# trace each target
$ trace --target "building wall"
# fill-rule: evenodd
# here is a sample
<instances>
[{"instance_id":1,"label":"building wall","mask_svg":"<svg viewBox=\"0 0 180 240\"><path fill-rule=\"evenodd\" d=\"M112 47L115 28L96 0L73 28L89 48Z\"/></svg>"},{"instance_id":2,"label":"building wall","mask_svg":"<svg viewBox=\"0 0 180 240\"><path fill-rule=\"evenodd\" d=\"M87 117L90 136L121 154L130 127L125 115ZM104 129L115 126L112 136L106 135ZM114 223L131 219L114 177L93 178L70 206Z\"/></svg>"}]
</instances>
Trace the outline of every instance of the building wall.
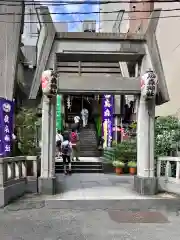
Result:
<instances>
[{"instance_id":1,"label":"building wall","mask_svg":"<svg viewBox=\"0 0 180 240\"><path fill-rule=\"evenodd\" d=\"M17 78L17 82L22 84L23 86L24 84L24 67L22 63L18 63L17 69L17 73L16 78Z\"/></svg>"},{"instance_id":2,"label":"building wall","mask_svg":"<svg viewBox=\"0 0 180 240\"><path fill-rule=\"evenodd\" d=\"M23 44L27 46L36 46L37 41L38 37L38 29L40 29L40 27L36 9L38 6L36 0L36 6L33 2L33 0L31 1L31 5L28 1L26 2L25 0L25 5L24 26L23 32L22 39Z\"/></svg>"},{"instance_id":3,"label":"building wall","mask_svg":"<svg viewBox=\"0 0 180 240\"><path fill-rule=\"evenodd\" d=\"M130 19L135 18L138 20L130 20L130 32L139 32L143 33L146 31L149 19L140 20L140 18L149 18L151 13L150 11L158 8L162 9L161 14L158 23L156 31L156 36L163 67L169 93L170 97L170 101L160 106L156 106L156 116L178 115L180 118L180 97L178 85L179 85L180 73L179 63L180 61L180 32L178 31L180 22L180 17L167 17L170 16L175 16L179 15L179 11L172 11L168 12L162 10L165 9L175 9L180 7L180 4L175 2L167 3L158 3L160 2L152 3L144 3L144 2L137 4L131 3L130 6L131 11L135 5L135 10L146 10L150 12L143 13L130 13Z\"/></svg>"},{"instance_id":4,"label":"building wall","mask_svg":"<svg viewBox=\"0 0 180 240\"><path fill-rule=\"evenodd\" d=\"M120 3L114 3L102 4L100 7L100 32L112 32L113 28L114 25L116 21L119 21L118 16L118 12L117 13L112 12L114 11L119 11L125 10L125 11L129 10L129 5L128 3L124 3L118 2ZM121 23L120 31L121 33L125 33L128 31L129 27L129 20L124 20L127 19L128 19L128 15L126 12L123 16L123 20ZM104 12L111 12L113 13L102 13Z\"/></svg>"},{"instance_id":5,"label":"building wall","mask_svg":"<svg viewBox=\"0 0 180 240\"><path fill-rule=\"evenodd\" d=\"M160 18L159 21L156 32L156 35L160 52L168 89L170 97L170 101L161 106L156 108L156 116L164 116L168 115L177 114L177 112L180 117L180 95L179 91L180 79L180 33L179 29L180 23L180 17L173 17L171 18L166 16L180 15L178 11L173 11L169 12L161 12L161 17L167 17L165 18ZM179 8L180 4L178 3L163 3L159 4L155 4L155 7L162 7L162 9Z\"/></svg>"},{"instance_id":6,"label":"building wall","mask_svg":"<svg viewBox=\"0 0 180 240\"><path fill-rule=\"evenodd\" d=\"M18 56L20 45L20 38L22 30L23 23L22 22L22 15L24 10L23 5L23 3L18 3L14 6L10 1L10 5L0 5L0 27L1 31L0 38L0 77L1 75L0 82L0 97L3 97L12 100L13 96L14 88L14 81L15 83ZM9 15L4 13L14 13L14 15Z\"/></svg>"},{"instance_id":7,"label":"building wall","mask_svg":"<svg viewBox=\"0 0 180 240\"><path fill-rule=\"evenodd\" d=\"M141 32L145 32L147 27L148 21L148 17L149 19L151 12L149 11L152 11L154 7L154 2L147 2L146 4L145 0L141 1L143 2L134 3L130 3L130 10L131 12L129 14L129 32L136 33ZM140 12L141 11L143 12Z\"/></svg>"}]
</instances>

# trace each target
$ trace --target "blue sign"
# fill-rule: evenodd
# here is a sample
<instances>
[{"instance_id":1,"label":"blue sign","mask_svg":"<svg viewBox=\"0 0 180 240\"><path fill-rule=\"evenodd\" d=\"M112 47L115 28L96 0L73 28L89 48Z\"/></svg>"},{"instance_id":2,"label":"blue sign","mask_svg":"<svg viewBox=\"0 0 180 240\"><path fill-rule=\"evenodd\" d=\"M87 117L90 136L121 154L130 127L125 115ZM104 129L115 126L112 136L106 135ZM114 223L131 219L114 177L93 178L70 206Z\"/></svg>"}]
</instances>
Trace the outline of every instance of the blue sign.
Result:
<instances>
[{"instance_id":1,"label":"blue sign","mask_svg":"<svg viewBox=\"0 0 180 240\"><path fill-rule=\"evenodd\" d=\"M104 138L104 147L111 147L112 143L113 133L113 119L114 103L114 99L113 95L105 95L103 96L102 107L102 120L103 122L102 135Z\"/></svg>"},{"instance_id":2,"label":"blue sign","mask_svg":"<svg viewBox=\"0 0 180 240\"><path fill-rule=\"evenodd\" d=\"M12 143L13 125L14 107L14 102L12 101L1 98L0 99L0 157L5 157L10 156L12 148Z\"/></svg>"}]
</instances>

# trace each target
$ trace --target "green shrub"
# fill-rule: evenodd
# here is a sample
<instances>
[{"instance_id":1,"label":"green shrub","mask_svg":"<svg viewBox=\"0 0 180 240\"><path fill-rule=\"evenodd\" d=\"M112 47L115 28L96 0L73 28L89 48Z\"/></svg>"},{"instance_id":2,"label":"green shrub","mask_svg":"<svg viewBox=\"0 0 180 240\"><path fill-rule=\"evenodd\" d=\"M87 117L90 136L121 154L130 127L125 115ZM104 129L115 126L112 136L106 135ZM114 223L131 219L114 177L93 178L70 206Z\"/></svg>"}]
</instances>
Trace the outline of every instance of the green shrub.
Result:
<instances>
[{"instance_id":1,"label":"green shrub","mask_svg":"<svg viewBox=\"0 0 180 240\"><path fill-rule=\"evenodd\" d=\"M123 168L125 164L124 163L124 162L116 160L117 161L113 161L113 163L112 163L114 167L116 167Z\"/></svg>"},{"instance_id":2,"label":"green shrub","mask_svg":"<svg viewBox=\"0 0 180 240\"><path fill-rule=\"evenodd\" d=\"M115 157L116 159L120 159L127 162L128 161L132 160L136 161L137 157L136 141L132 140L128 140L124 141L118 144L115 148Z\"/></svg>"},{"instance_id":3,"label":"green shrub","mask_svg":"<svg viewBox=\"0 0 180 240\"><path fill-rule=\"evenodd\" d=\"M23 155L27 156L28 155L36 155L37 153L37 143L36 145L37 139L37 128L36 124L38 119L35 109L23 108L16 116L16 125L18 137L19 141L20 139L20 144L19 148Z\"/></svg>"},{"instance_id":4,"label":"green shrub","mask_svg":"<svg viewBox=\"0 0 180 240\"><path fill-rule=\"evenodd\" d=\"M136 168L137 167L137 163L135 161L132 161L128 162L128 167L132 168Z\"/></svg>"},{"instance_id":5,"label":"green shrub","mask_svg":"<svg viewBox=\"0 0 180 240\"><path fill-rule=\"evenodd\" d=\"M177 151L179 147L180 139L180 123L179 119L173 116L168 116L166 117L158 117L155 122L155 153L156 157L161 156L166 156L170 155L170 152Z\"/></svg>"}]
</instances>

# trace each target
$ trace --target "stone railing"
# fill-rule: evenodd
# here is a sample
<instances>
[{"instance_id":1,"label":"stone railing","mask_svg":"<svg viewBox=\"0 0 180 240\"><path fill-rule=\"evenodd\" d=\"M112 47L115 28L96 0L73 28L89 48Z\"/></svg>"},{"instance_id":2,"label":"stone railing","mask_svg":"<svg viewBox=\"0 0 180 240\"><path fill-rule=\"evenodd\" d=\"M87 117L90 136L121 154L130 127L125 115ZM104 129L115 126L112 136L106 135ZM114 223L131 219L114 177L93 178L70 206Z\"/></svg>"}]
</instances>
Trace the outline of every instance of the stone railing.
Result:
<instances>
[{"instance_id":1,"label":"stone railing","mask_svg":"<svg viewBox=\"0 0 180 240\"><path fill-rule=\"evenodd\" d=\"M157 170L158 186L158 190L160 191L164 191L180 194L180 157L170 157L166 156L168 157L159 157L157 161Z\"/></svg>"},{"instance_id":2,"label":"stone railing","mask_svg":"<svg viewBox=\"0 0 180 240\"><path fill-rule=\"evenodd\" d=\"M37 165L38 161L36 156L31 156L25 157L22 156L18 157L12 157L0 158L0 207L5 205L12 200L17 198L28 192L37 192Z\"/></svg>"}]
</instances>

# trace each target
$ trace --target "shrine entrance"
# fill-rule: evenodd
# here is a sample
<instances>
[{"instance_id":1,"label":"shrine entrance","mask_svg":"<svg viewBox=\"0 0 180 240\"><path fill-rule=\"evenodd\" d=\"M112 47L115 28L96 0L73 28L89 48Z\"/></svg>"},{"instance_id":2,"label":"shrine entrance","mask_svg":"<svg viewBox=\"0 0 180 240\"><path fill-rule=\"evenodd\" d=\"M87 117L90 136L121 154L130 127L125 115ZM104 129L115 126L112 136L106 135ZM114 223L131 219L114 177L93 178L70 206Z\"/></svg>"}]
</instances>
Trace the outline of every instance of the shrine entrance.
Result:
<instances>
[{"instance_id":1,"label":"shrine entrance","mask_svg":"<svg viewBox=\"0 0 180 240\"><path fill-rule=\"evenodd\" d=\"M156 193L157 187L157 180L154 174L154 129L155 107L156 104L160 105L169 100L162 68L157 48L153 54L150 53L154 50L150 44L154 33L149 34L148 37L139 35L132 35L97 33L93 34L89 33L60 33L56 35L56 43L59 46L51 49L58 49L58 52L53 53L55 57L54 69L57 73L58 94L72 96L82 95L72 107L73 111L79 112L88 101L82 97L89 95L98 95L103 96L103 99L108 98L110 103L114 98L114 115L120 114L120 102L118 96L123 95L132 95L136 96L137 110L137 175L134 179L134 189L141 194L152 195ZM47 194L54 194L56 185L55 164L55 148L56 122L56 97L50 99L45 95L43 95L42 124L42 137L41 176L39 179L40 192ZM103 104L105 121L107 124L104 129L105 135L109 134L108 130L112 127L113 116L111 108L112 104ZM156 85L152 76L157 75L158 81L158 89L152 84ZM129 63L132 64L133 72L129 68ZM110 147L112 138L108 138ZM141 87L142 79L145 84ZM90 104L86 107L89 107L93 104ZM90 110L97 109L93 107ZM101 126L103 122L101 118ZM111 122L111 126L107 125ZM155 71L148 71L150 69Z\"/></svg>"},{"instance_id":2,"label":"shrine entrance","mask_svg":"<svg viewBox=\"0 0 180 240\"><path fill-rule=\"evenodd\" d=\"M63 97L65 112L65 121L66 123L70 123L74 122L74 117L77 116L81 116L81 112L83 108L86 108L88 110L89 114L89 121L92 121L93 115L93 103L95 99L95 96L92 94L85 95L79 94L71 94L69 95L64 95Z\"/></svg>"}]
</instances>

